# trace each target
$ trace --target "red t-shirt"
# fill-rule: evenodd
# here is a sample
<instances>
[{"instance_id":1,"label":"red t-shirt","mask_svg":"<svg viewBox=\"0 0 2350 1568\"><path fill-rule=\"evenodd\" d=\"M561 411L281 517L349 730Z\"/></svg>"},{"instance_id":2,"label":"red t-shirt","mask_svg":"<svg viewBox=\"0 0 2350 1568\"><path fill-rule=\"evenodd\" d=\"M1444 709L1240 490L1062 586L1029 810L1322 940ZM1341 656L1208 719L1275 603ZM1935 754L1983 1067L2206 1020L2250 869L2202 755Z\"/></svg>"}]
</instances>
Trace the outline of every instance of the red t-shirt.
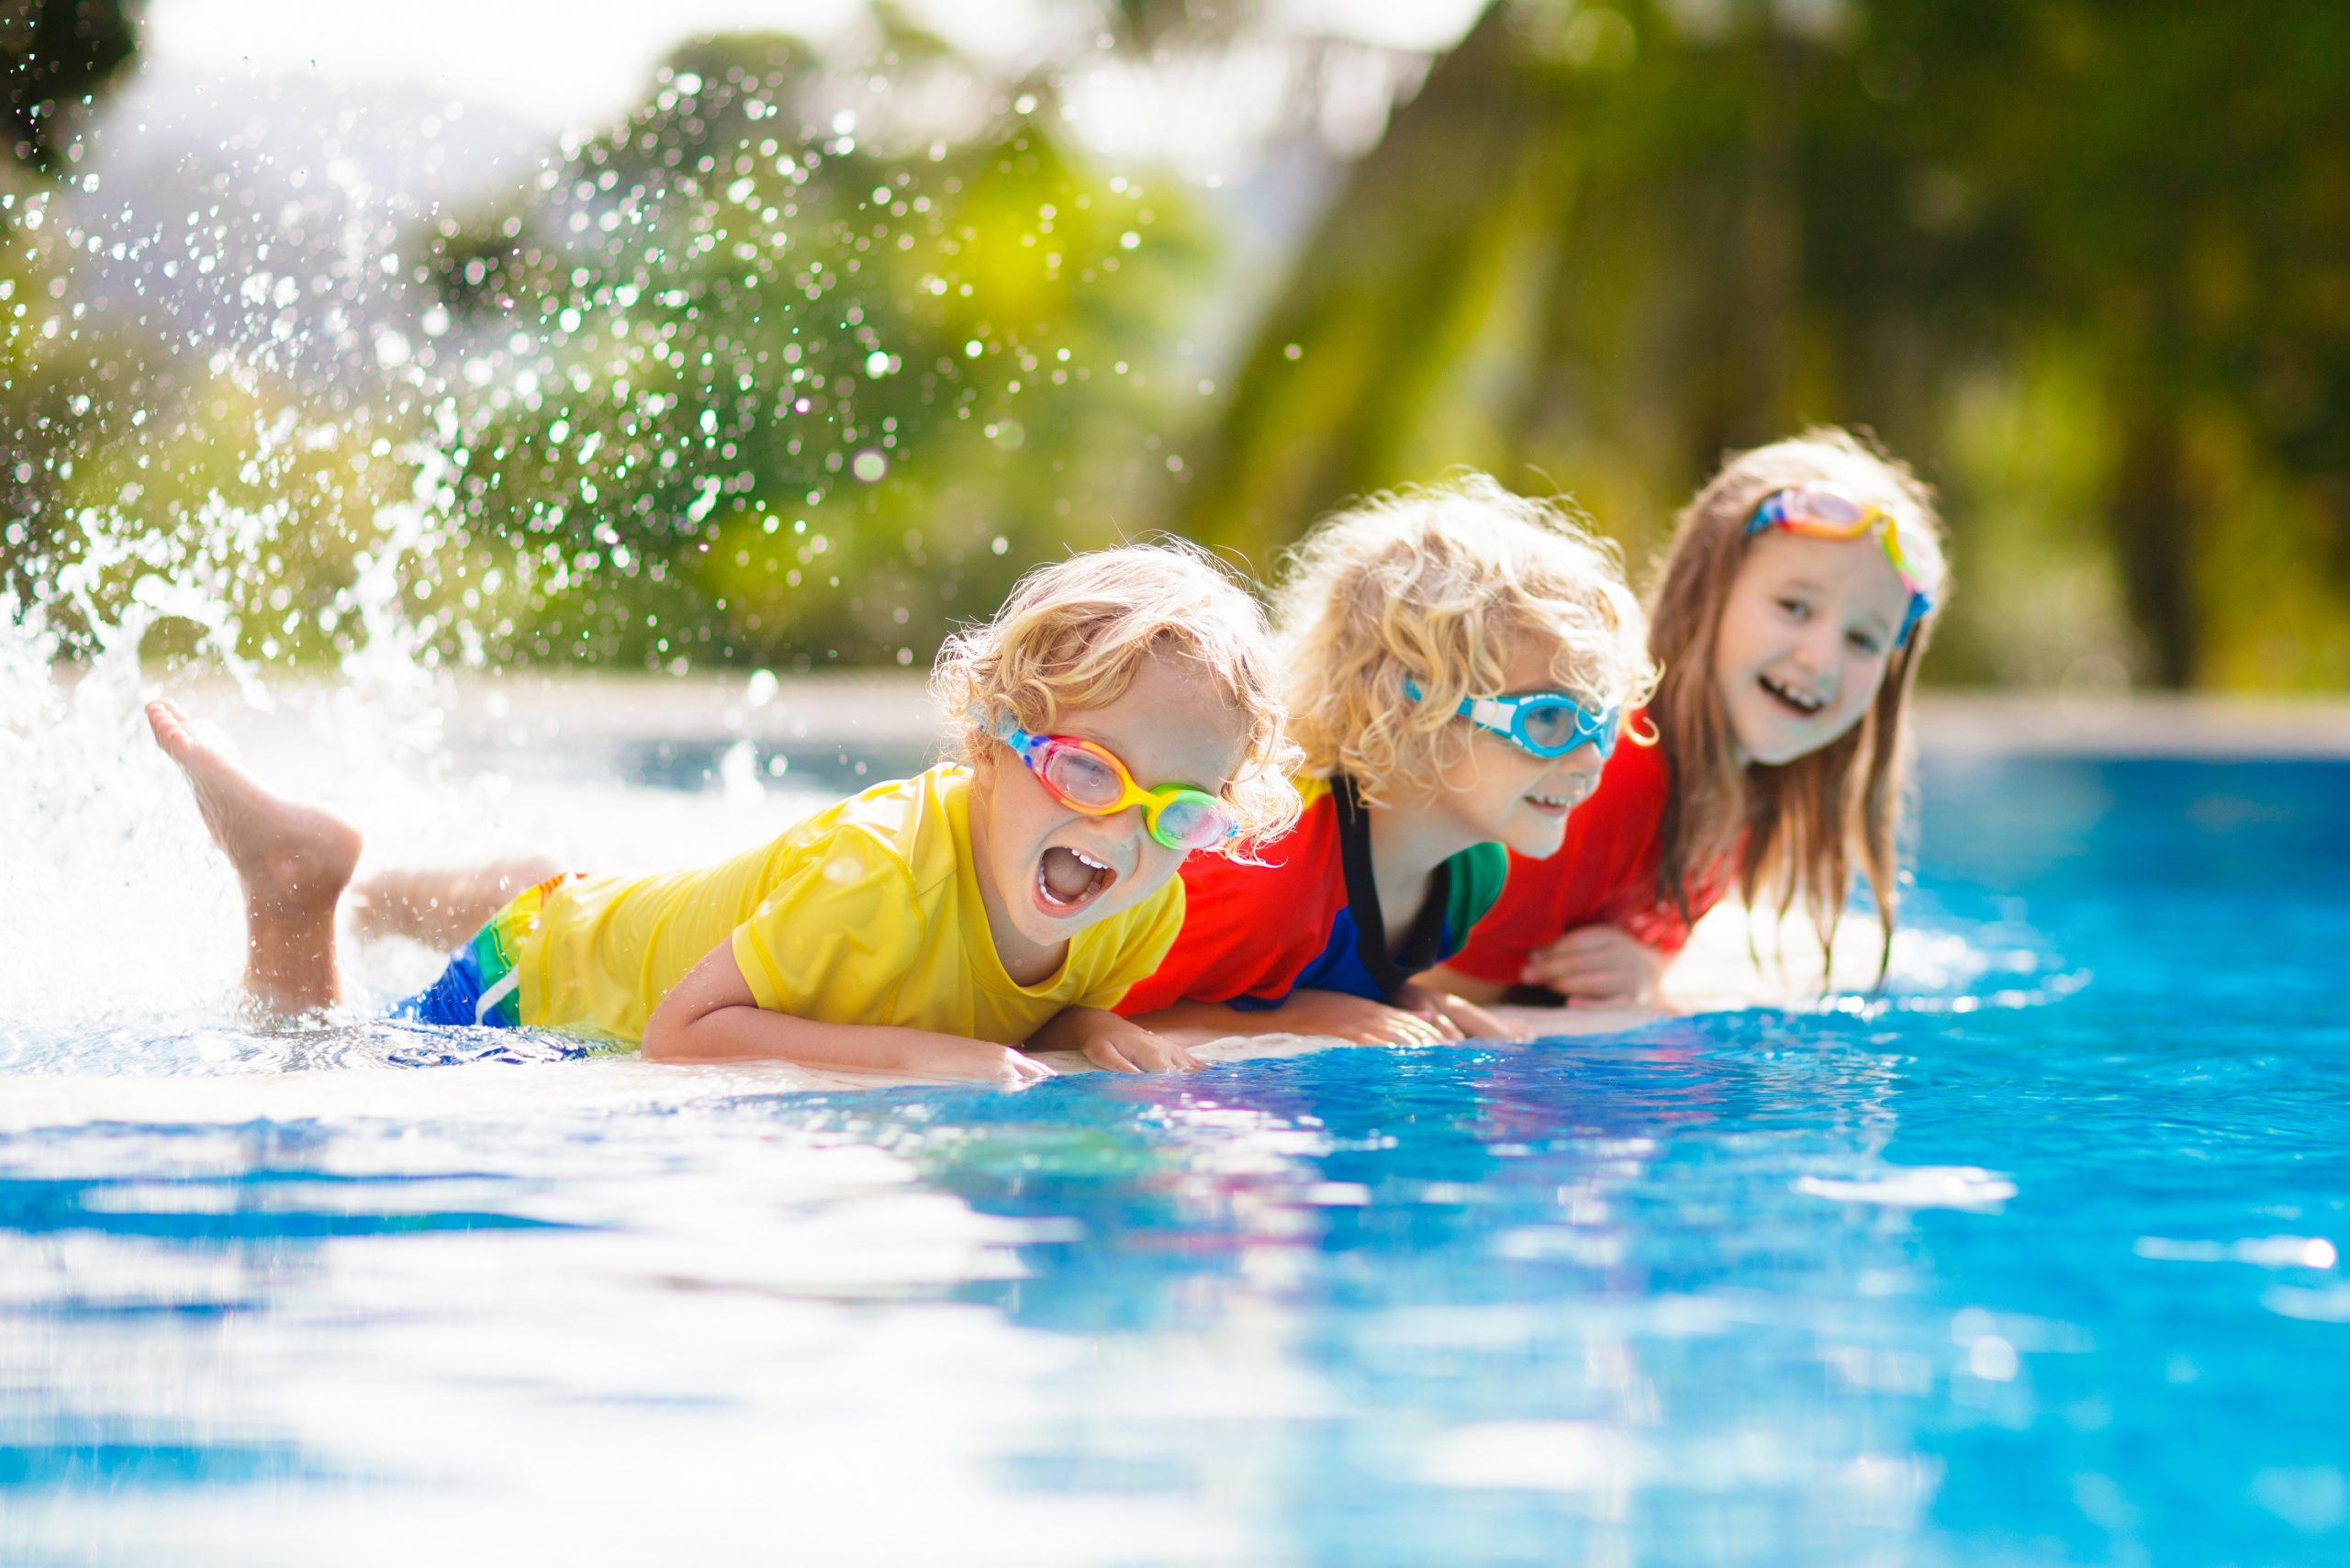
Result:
<instances>
[{"instance_id":1,"label":"red t-shirt","mask_svg":"<svg viewBox=\"0 0 2350 1568\"><path fill-rule=\"evenodd\" d=\"M1186 857L1180 873L1183 902L1181 934L1155 973L1135 983L1114 1007L1126 1017L1154 1013L1185 1000L1222 1002L1249 1011L1277 1008L1297 989L1324 989L1386 1002L1413 973L1449 958L1453 945L1491 909L1507 873L1505 853L1498 844L1478 844L1440 864L1417 917L1392 949L1371 867L1369 818L1352 784L1342 779L1300 781L1305 807L1296 829L1270 846L1261 864L1202 854Z\"/></svg>"},{"instance_id":2,"label":"red t-shirt","mask_svg":"<svg viewBox=\"0 0 2350 1568\"><path fill-rule=\"evenodd\" d=\"M1517 984L1529 954L1572 930L1593 924L1617 924L1645 945L1672 956L1687 942L1690 925L1673 901L1660 894L1661 827L1673 775L1661 745L1639 745L1628 739L1615 750L1592 797L1571 814L1561 849L1543 860L1510 854L1508 878L1498 902L1447 965L1461 972L1502 984ZM1691 879L1690 918L1701 915L1720 899L1729 877L1726 862ZM1634 714L1624 729L1646 731L1645 714Z\"/></svg>"}]
</instances>

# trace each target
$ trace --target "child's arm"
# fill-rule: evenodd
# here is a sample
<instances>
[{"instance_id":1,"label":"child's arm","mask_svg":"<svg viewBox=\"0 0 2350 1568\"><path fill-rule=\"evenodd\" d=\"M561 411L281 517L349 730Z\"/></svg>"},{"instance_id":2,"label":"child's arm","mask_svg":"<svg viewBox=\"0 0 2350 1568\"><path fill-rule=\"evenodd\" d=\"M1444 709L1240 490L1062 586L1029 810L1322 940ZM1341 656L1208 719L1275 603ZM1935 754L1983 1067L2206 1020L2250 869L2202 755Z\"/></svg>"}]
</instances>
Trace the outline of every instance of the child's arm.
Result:
<instances>
[{"instance_id":1,"label":"child's arm","mask_svg":"<svg viewBox=\"0 0 2350 1568\"><path fill-rule=\"evenodd\" d=\"M645 1028L642 1053L647 1060L706 1063L782 1060L814 1066L1021 1083L1054 1075L1051 1069L1014 1049L972 1039L904 1027L829 1024L760 1008L733 956L731 942L722 942L682 979L655 1009Z\"/></svg>"},{"instance_id":2,"label":"child's arm","mask_svg":"<svg viewBox=\"0 0 2350 1568\"><path fill-rule=\"evenodd\" d=\"M1294 991L1278 1009L1244 1011L1216 1003L1185 1002L1131 1021L1152 1032L1190 1045L1240 1035L1287 1034L1333 1036L1365 1045L1418 1046L1460 1040L1467 1033L1447 1010L1434 1004L1431 995L1408 987L1404 998L1423 1006L1395 1007L1348 993L1309 989ZM1519 1032L1472 1007L1466 1010L1483 1022L1474 1032L1515 1038Z\"/></svg>"},{"instance_id":3,"label":"child's arm","mask_svg":"<svg viewBox=\"0 0 2350 1568\"><path fill-rule=\"evenodd\" d=\"M1467 973L1447 964L1439 964L1420 975L1416 982L1429 990L1456 997L1475 1004L1490 1005L1503 1001L1507 989L1505 984Z\"/></svg>"},{"instance_id":4,"label":"child's arm","mask_svg":"<svg viewBox=\"0 0 2350 1568\"><path fill-rule=\"evenodd\" d=\"M1072 1006L1064 1009L1037 1030L1027 1043L1034 1049L1076 1050L1100 1068L1121 1072L1192 1071L1204 1065L1181 1045L1114 1013L1093 1007Z\"/></svg>"},{"instance_id":5,"label":"child's arm","mask_svg":"<svg viewBox=\"0 0 2350 1568\"><path fill-rule=\"evenodd\" d=\"M1406 982L1392 999L1393 1006L1423 1017L1442 1019L1458 1032L1458 1037L1519 1039L1528 1037L1527 1030L1491 1013L1474 1002L1447 988L1416 981Z\"/></svg>"}]
</instances>

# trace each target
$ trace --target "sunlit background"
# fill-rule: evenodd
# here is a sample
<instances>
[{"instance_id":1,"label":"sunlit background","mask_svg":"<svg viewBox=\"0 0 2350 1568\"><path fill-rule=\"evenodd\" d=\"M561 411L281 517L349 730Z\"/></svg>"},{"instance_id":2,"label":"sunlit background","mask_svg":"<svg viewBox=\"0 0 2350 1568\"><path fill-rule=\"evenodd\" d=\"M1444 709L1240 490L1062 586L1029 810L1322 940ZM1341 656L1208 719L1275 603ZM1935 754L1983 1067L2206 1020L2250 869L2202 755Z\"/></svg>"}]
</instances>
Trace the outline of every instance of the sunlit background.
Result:
<instances>
[{"instance_id":1,"label":"sunlit background","mask_svg":"<svg viewBox=\"0 0 2350 1568\"><path fill-rule=\"evenodd\" d=\"M1983 5L1980 0L661 1L0 0L0 1562L229 1565L717 1562L1317 1564L2313 1563L2350 1558L2350 1165L2344 728L2339 705L2132 702L2132 756L2083 757L2080 715L2132 689L2317 692L2350 671L2350 9L2333 0ZM915 680L945 631L1062 551L1173 528L1265 569L1323 509L1463 464L1581 500L1639 566L1723 450L1824 420L1866 424L1942 487L1960 580L1927 672L1946 689L1926 716L1915 868L1886 992L1795 997L1728 910L1722 966L1784 1002L1572 1041L1308 1053L1146 1080L1072 1073L1019 1094L643 1063L535 1032L433 1031L364 1016L438 972L441 952L386 940L346 948L357 1017L262 1028L229 999L243 945L235 882L138 712L159 689L222 721L261 778L363 823L376 865L446 864L536 845L581 868L714 859L923 755ZM2194 759L2177 714L2271 722Z\"/></svg>"},{"instance_id":2,"label":"sunlit background","mask_svg":"<svg viewBox=\"0 0 2350 1568\"><path fill-rule=\"evenodd\" d=\"M37 0L0 22L14 147L0 196L0 568L70 652L118 622L147 655L319 666L395 633L444 662L651 667L925 664L941 635L1040 557L1169 527L1266 566L1318 512L1367 490L1474 464L1523 488L1570 491L1642 562L1721 451L1821 420L1865 424L1942 487L1962 577L1930 679L2098 693L2142 684L2273 690L2341 686L2350 653L2350 14L2333 5L1981 7L1925 0L1418 1L1200 0L307 6L291 0Z\"/></svg>"}]
</instances>

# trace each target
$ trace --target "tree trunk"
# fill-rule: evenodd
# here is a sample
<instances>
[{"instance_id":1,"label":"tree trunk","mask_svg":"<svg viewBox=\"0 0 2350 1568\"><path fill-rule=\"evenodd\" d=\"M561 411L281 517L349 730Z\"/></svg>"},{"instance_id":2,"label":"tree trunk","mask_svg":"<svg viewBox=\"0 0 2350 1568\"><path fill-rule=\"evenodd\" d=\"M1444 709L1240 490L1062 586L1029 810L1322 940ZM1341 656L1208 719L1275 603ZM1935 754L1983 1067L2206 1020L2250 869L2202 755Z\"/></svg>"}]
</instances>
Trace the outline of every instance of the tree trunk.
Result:
<instances>
[{"instance_id":1,"label":"tree trunk","mask_svg":"<svg viewBox=\"0 0 2350 1568\"><path fill-rule=\"evenodd\" d=\"M2192 516L2177 418L2142 398L2134 398L2125 414L2121 462L2109 519L2132 618L2147 641L2153 679L2164 688L2179 689L2191 684L2198 666L2199 624L2192 592Z\"/></svg>"}]
</instances>

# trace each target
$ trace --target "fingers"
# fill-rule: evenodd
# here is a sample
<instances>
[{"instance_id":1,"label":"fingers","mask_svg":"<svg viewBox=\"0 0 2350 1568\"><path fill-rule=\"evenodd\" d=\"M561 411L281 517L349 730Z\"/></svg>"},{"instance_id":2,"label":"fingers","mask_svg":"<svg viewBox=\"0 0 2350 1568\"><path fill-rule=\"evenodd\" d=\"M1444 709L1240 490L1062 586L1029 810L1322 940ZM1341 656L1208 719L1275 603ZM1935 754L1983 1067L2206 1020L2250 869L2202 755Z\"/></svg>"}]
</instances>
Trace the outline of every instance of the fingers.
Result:
<instances>
[{"instance_id":1,"label":"fingers","mask_svg":"<svg viewBox=\"0 0 2350 1568\"><path fill-rule=\"evenodd\" d=\"M1199 1070L1204 1064L1184 1046L1151 1032L1137 1030L1135 1037L1125 1042L1122 1048L1126 1057L1147 1071L1171 1071L1190 1072Z\"/></svg>"},{"instance_id":2,"label":"fingers","mask_svg":"<svg viewBox=\"0 0 2350 1568\"><path fill-rule=\"evenodd\" d=\"M1611 924L1580 927L1529 953L1520 977L1527 983L1558 984L1560 980L1583 971L1618 972L1628 969L1641 958L1644 950L1628 935Z\"/></svg>"},{"instance_id":3,"label":"fingers","mask_svg":"<svg viewBox=\"0 0 2350 1568\"><path fill-rule=\"evenodd\" d=\"M1005 1047L998 1079L1008 1085L1019 1086L1040 1081L1057 1076L1056 1070L1046 1064L1016 1049Z\"/></svg>"},{"instance_id":4,"label":"fingers","mask_svg":"<svg viewBox=\"0 0 2350 1568\"><path fill-rule=\"evenodd\" d=\"M1625 931L1614 925L1597 924L1578 927L1563 934L1546 946L1531 950L1529 958L1597 953L1611 950L1634 940Z\"/></svg>"},{"instance_id":5,"label":"fingers","mask_svg":"<svg viewBox=\"0 0 2350 1568\"><path fill-rule=\"evenodd\" d=\"M1526 982L1544 985L1561 993L1584 994L1638 989L1638 968L1624 955L1612 953L1602 955L1568 955L1529 962L1525 972Z\"/></svg>"},{"instance_id":6,"label":"fingers","mask_svg":"<svg viewBox=\"0 0 2350 1568\"><path fill-rule=\"evenodd\" d=\"M1522 1026L1506 1022L1485 1009L1460 997L1448 994L1439 999L1438 1004L1447 1017L1464 1036L1508 1039L1524 1039L1528 1033Z\"/></svg>"},{"instance_id":7,"label":"fingers","mask_svg":"<svg viewBox=\"0 0 2350 1568\"><path fill-rule=\"evenodd\" d=\"M1095 1037L1085 1042L1081 1052L1087 1059L1105 1070L1126 1073L1137 1073L1145 1070L1109 1039Z\"/></svg>"},{"instance_id":8,"label":"fingers","mask_svg":"<svg viewBox=\"0 0 2350 1568\"><path fill-rule=\"evenodd\" d=\"M1191 1072L1198 1070L1205 1064L1183 1047L1165 1042L1154 1040L1148 1043L1130 1042L1123 1047L1125 1058L1134 1063L1136 1070L1146 1072Z\"/></svg>"},{"instance_id":9,"label":"fingers","mask_svg":"<svg viewBox=\"0 0 2350 1568\"><path fill-rule=\"evenodd\" d=\"M1460 1038L1460 1031L1447 1020L1416 1012L1389 1008L1353 1036L1357 1043L1410 1047L1432 1046Z\"/></svg>"}]
</instances>

